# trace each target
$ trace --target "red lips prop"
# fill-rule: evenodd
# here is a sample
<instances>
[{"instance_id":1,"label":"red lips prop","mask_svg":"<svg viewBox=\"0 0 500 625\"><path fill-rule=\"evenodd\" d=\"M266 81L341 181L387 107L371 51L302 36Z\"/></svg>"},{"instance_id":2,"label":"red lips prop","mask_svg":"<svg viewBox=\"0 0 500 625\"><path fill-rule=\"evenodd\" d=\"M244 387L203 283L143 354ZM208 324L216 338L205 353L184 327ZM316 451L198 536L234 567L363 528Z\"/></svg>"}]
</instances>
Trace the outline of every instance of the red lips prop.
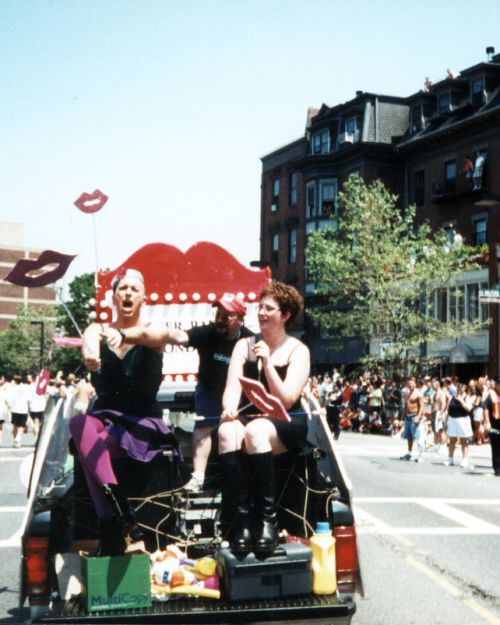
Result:
<instances>
[{"instance_id":1,"label":"red lips prop","mask_svg":"<svg viewBox=\"0 0 500 625\"><path fill-rule=\"evenodd\" d=\"M23 259L19 260L7 276L6 275L3 279L17 286L34 288L38 287L42 287L55 282L64 276L70 264L76 255L63 254L52 250L46 250L41 253L38 259ZM44 267L55 264L55 267L44 269ZM37 275L28 275L35 271ZM37 272L42 271L42 273Z\"/></svg>"},{"instance_id":2,"label":"red lips prop","mask_svg":"<svg viewBox=\"0 0 500 625\"><path fill-rule=\"evenodd\" d=\"M75 199L74 205L80 210L85 213L90 214L95 213L102 209L102 208L108 200L108 196L107 196L97 188L93 193L82 193L76 201Z\"/></svg>"},{"instance_id":3,"label":"red lips prop","mask_svg":"<svg viewBox=\"0 0 500 625\"><path fill-rule=\"evenodd\" d=\"M36 394L40 395L44 395L47 389L48 384L50 380L50 374L48 370L42 369L39 374L37 378L36 390Z\"/></svg>"},{"instance_id":4,"label":"red lips prop","mask_svg":"<svg viewBox=\"0 0 500 625\"><path fill-rule=\"evenodd\" d=\"M290 422L291 418L288 414L281 400L267 392L267 391L261 382L243 376L239 378L244 392L248 399L260 410L266 415L270 416L282 421Z\"/></svg>"}]
</instances>

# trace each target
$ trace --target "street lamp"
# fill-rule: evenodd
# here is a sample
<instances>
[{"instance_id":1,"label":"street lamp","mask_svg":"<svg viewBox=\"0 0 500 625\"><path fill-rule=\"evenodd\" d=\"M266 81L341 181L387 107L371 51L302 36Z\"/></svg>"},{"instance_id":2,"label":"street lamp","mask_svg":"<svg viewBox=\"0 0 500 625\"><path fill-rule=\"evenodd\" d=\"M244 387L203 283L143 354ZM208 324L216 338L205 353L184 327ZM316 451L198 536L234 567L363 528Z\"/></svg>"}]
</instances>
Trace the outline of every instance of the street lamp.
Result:
<instances>
[{"instance_id":1,"label":"street lamp","mask_svg":"<svg viewBox=\"0 0 500 625\"><path fill-rule=\"evenodd\" d=\"M250 266L262 269L265 268L270 267L270 263L268 261L262 260L253 260L251 261L250 262Z\"/></svg>"},{"instance_id":2,"label":"street lamp","mask_svg":"<svg viewBox=\"0 0 500 625\"><path fill-rule=\"evenodd\" d=\"M34 320L30 321L31 326L32 325L40 325L40 372L44 367L44 324L45 324L44 320Z\"/></svg>"}]
</instances>

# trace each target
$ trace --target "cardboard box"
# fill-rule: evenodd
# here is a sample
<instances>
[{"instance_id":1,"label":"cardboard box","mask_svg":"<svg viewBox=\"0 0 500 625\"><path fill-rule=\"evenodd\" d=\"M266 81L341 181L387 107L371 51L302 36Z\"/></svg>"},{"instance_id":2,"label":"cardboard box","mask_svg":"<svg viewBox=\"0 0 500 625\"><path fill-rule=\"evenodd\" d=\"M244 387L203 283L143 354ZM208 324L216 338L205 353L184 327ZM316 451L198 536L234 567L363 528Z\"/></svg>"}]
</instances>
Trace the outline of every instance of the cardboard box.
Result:
<instances>
[{"instance_id":1,"label":"cardboard box","mask_svg":"<svg viewBox=\"0 0 500 625\"><path fill-rule=\"evenodd\" d=\"M83 584L83 598L85 607L89 613L119 609L141 608L152 606L150 572L150 560L147 554L136 554L111 557L81 557L81 569Z\"/></svg>"},{"instance_id":2,"label":"cardboard box","mask_svg":"<svg viewBox=\"0 0 500 625\"><path fill-rule=\"evenodd\" d=\"M230 600L261 599L274 598L310 594L312 589L312 576L311 565L312 553L310 547L299 543L291 543L282 545L270 556L264 559L258 558L252 553L239 557L232 553L231 549L221 549L217 555L218 567L218 573L222 580L226 598Z\"/></svg>"}]
</instances>

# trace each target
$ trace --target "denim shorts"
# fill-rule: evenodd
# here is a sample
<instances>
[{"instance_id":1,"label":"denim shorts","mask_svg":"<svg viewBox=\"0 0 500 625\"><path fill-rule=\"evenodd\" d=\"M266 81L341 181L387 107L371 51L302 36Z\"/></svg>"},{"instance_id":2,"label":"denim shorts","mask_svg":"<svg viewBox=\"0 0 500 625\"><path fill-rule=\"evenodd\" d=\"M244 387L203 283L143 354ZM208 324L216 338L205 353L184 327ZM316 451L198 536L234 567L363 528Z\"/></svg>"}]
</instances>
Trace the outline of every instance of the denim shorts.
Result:
<instances>
[{"instance_id":1,"label":"denim shorts","mask_svg":"<svg viewBox=\"0 0 500 625\"><path fill-rule=\"evenodd\" d=\"M218 393L215 393L206 388L203 384L198 383L195 390L195 408L197 416L203 416L205 419L195 422L195 429L211 427L216 427L219 422L222 409L221 402L221 398Z\"/></svg>"},{"instance_id":2,"label":"denim shorts","mask_svg":"<svg viewBox=\"0 0 500 625\"><path fill-rule=\"evenodd\" d=\"M405 415L404 420L403 439L408 440L416 440L418 437L418 431L419 423L415 423L415 419L417 415L416 413L410 413Z\"/></svg>"}]
</instances>

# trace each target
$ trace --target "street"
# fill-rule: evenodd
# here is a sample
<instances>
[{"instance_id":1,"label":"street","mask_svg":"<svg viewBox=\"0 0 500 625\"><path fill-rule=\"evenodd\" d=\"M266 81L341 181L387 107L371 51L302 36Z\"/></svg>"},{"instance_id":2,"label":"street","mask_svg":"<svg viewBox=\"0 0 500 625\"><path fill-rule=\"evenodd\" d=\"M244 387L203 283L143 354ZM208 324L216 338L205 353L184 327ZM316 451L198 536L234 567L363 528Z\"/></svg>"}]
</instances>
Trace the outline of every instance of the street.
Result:
<instances>
[{"instance_id":1,"label":"street","mask_svg":"<svg viewBox=\"0 0 500 625\"><path fill-rule=\"evenodd\" d=\"M400 461L406 447L403 440L382 436L342 433L338 445L353 486L361 567L366 597L357 597L357 613L352 622L356 625L456 625L500 625L500 592L498 588L498 565L500 549L500 481L492 476L488 445L470 448L474 470L443 466L444 456L428 453L423 464ZM2 469L0 549L0 622L23 623L29 617L28 609L18 609L19 531L26 499L19 477L21 462L33 449L27 446L17 450L11 447L10 435L6 434L0 453L0 464Z\"/></svg>"},{"instance_id":2,"label":"street","mask_svg":"<svg viewBox=\"0 0 500 625\"><path fill-rule=\"evenodd\" d=\"M357 598L357 612L353 623L375 625L428 625L451 625L457 623L463 625L500 624L500 592L498 586L498 566L500 550L500 480L492 475L489 446L471 447L472 470L444 466L445 455L426 453L424 464L403 461L399 458L406 452L405 441L383 436L342 433L338 445L353 486L362 575L366 598ZM460 452L456 452L455 460L461 462Z\"/></svg>"}]
</instances>

